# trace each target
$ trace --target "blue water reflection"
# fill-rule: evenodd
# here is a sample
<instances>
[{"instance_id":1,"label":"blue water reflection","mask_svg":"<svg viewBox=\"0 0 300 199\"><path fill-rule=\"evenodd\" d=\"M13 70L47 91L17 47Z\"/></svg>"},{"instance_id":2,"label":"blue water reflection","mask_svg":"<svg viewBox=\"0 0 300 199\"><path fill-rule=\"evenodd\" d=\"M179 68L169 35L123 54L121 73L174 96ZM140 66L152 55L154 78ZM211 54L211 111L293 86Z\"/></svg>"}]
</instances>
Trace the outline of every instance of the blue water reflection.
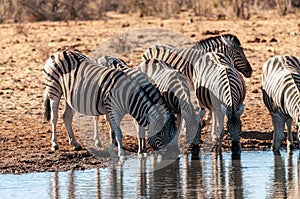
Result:
<instances>
[{"instance_id":1,"label":"blue water reflection","mask_svg":"<svg viewBox=\"0 0 300 199\"><path fill-rule=\"evenodd\" d=\"M288 156L284 150L281 157L274 157L272 151L243 151L241 160L231 160L231 152L224 152L222 158L216 157L211 153L201 153L200 160L191 160L190 157L182 155L179 160L171 162L156 160L151 156L142 161L135 157L128 158L123 164L115 164L109 168L78 171L37 173L17 175L0 175L0 198L102 198L216 198L299 198L300 194L299 185L300 181L299 172L299 156L297 150L292 156Z\"/></svg>"}]
</instances>

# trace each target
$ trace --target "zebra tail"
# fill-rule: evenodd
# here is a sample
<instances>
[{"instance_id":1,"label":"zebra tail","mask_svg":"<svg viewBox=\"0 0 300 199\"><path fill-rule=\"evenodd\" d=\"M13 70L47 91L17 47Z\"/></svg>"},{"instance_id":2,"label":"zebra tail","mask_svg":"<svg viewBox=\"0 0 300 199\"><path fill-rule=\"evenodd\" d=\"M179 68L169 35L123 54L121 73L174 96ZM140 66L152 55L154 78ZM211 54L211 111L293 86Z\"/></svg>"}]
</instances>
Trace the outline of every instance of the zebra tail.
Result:
<instances>
[{"instance_id":1,"label":"zebra tail","mask_svg":"<svg viewBox=\"0 0 300 199\"><path fill-rule=\"evenodd\" d=\"M44 117L46 121L50 121L51 115L51 113L50 100L48 95L45 95L44 104Z\"/></svg>"}]
</instances>

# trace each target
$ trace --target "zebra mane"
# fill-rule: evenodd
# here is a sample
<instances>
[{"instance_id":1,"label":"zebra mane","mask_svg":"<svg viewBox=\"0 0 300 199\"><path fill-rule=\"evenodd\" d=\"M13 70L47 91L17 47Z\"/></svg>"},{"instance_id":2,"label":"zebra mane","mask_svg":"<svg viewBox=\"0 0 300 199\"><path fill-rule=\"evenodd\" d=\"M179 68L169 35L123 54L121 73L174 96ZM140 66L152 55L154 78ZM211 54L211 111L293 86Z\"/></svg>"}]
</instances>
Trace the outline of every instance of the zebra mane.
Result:
<instances>
[{"instance_id":1,"label":"zebra mane","mask_svg":"<svg viewBox=\"0 0 300 199\"><path fill-rule=\"evenodd\" d=\"M219 63L225 66L232 66L233 68L234 64L234 63L230 56L227 55L223 53L215 53L217 58L218 58L217 61L221 62Z\"/></svg>"},{"instance_id":2,"label":"zebra mane","mask_svg":"<svg viewBox=\"0 0 300 199\"><path fill-rule=\"evenodd\" d=\"M63 51L63 55L65 56L68 55L66 56L70 55L74 57L75 59L76 57L76 60L80 63L84 61L87 62L92 63L92 62L88 57L81 53L77 51Z\"/></svg>"},{"instance_id":3,"label":"zebra mane","mask_svg":"<svg viewBox=\"0 0 300 199\"><path fill-rule=\"evenodd\" d=\"M282 60L285 62L283 65L286 69L290 71L291 74L294 74L299 75L300 73L300 63L298 59L296 57L292 56L284 56L285 59Z\"/></svg>"},{"instance_id":4,"label":"zebra mane","mask_svg":"<svg viewBox=\"0 0 300 199\"><path fill-rule=\"evenodd\" d=\"M226 34L222 35L211 37L204 39L200 40L193 45L192 48L198 48L199 50L199 47L203 49L205 49L210 46L211 41L212 42L216 42L219 43L219 42L223 43L222 39L220 38L222 37L227 38L225 39L231 40L231 41L239 46L241 46L241 44L239 40L235 35L229 34Z\"/></svg>"}]
</instances>

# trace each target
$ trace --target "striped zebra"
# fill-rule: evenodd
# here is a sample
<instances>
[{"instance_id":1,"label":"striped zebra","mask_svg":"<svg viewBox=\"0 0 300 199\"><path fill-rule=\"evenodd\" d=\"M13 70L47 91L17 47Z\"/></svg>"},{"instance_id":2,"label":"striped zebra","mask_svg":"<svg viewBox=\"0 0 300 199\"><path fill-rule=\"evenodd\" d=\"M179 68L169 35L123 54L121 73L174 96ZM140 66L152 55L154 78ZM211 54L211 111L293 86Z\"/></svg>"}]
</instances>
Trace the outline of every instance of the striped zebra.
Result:
<instances>
[{"instance_id":1,"label":"striped zebra","mask_svg":"<svg viewBox=\"0 0 300 199\"><path fill-rule=\"evenodd\" d=\"M145 76L138 73L126 73L121 70L106 67L95 64L82 54L74 51L63 51L51 55L44 65L44 74L46 87L45 92L45 118L52 121L52 149L57 151L58 147L56 133L56 127L58 116L58 107L61 96L64 96L66 103L66 107L64 115L64 120L71 143L76 149L80 146L76 141L72 129L71 123L75 111L87 115L96 116L106 114L109 119L110 126L115 133L118 146L118 156L123 159L125 156L122 146L122 133L120 127L121 120L127 112L134 117L139 125L148 130L150 139L149 144L154 147L164 147L168 141L172 140L176 134L175 117L165 104L162 97L159 92ZM111 141L109 149L112 149L114 144ZM156 140L157 136L167 140Z\"/></svg>"},{"instance_id":2,"label":"striped zebra","mask_svg":"<svg viewBox=\"0 0 300 199\"><path fill-rule=\"evenodd\" d=\"M177 114L177 122L180 127L181 121L181 113L186 122L187 130L186 139L188 143L192 143L192 157L194 158L198 157L199 149L199 143L201 132L201 126L199 123L200 118L202 118L204 114L204 110L199 111L199 114L195 115L195 111L190 98L190 93L187 82L183 75L182 75L172 68L165 63L157 59L150 59L140 64L137 69L146 74L153 82L159 90L163 97L167 105L173 112ZM126 70L132 70L127 67L124 61L116 57L108 56L102 56L96 60L96 63L101 64L110 67L121 67ZM140 129L138 133L139 143L139 155L147 150L146 149L144 143L145 132Z\"/></svg>"},{"instance_id":3,"label":"striped zebra","mask_svg":"<svg viewBox=\"0 0 300 199\"><path fill-rule=\"evenodd\" d=\"M190 81L194 82L194 90L196 91L196 95L199 101L200 107L208 108L212 113L213 122L212 123L212 139L215 143L215 147L218 147L219 154L221 153L222 141L225 133L224 128L224 117L226 114L227 120L227 125L232 141L232 148L233 156L239 155L241 151L240 140L240 136L242 124L240 117L244 110L244 102L246 90L243 78L233 65L232 59L227 55L220 53L207 53L199 59L194 68L192 80Z\"/></svg>"},{"instance_id":4,"label":"striped zebra","mask_svg":"<svg viewBox=\"0 0 300 199\"><path fill-rule=\"evenodd\" d=\"M243 112L244 108L243 102L245 97L245 83L242 76L239 73L233 66L232 59L227 55L220 53L208 53L202 56L192 65L186 59L181 56L176 56L175 54L169 53L175 56L161 56L158 58L164 60L174 68L179 70L187 77L189 81L193 83L193 87L196 93L200 107L204 107L212 111L212 139L215 144L214 148L221 152L221 146L224 133L224 116L227 115L227 127L231 135L232 143L232 148L233 154L240 154L241 149L240 144L241 121L240 117ZM185 68L189 68L186 71Z\"/></svg>"},{"instance_id":5,"label":"striped zebra","mask_svg":"<svg viewBox=\"0 0 300 199\"><path fill-rule=\"evenodd\" d=\"M139 71L131 69L122 59L112 56L110 56L106 55L106 56L99 57L99 58L95 60L95 63L99 64L103 66L118 69L123 70L125 73L130 72L139 72ZM140 126L136 124L136 126L138 126L137 139L138 137L138 153L140 157L146 156L145 155L147 151L146 149L145 134L145 129ZM113 130L111 128L110 130L110 134L112 139L114 140L115 134ZM144 74L140 72L140 75L144 75ZM154 149L157 150L156 146ZM146 75L145 78L147 78Z\"/></svg>"},{"instance_id":6,"label":"striped zebra","mask_svg":"<svg viewBox=\"0 0 300 199\"><path fill-rule=\"evenodd\" d=\"M173 68L181 71L187 76L191 75L193 65L197 62L198 58L205 54L209 52L219 52L230 56L233 61L235 68L243 74L247 78L251 77L253 71L251 66L244 53L239 40L237 37L231 34L224 35L213 37L198 41L192 48L188 49L178 49L171 46L166 45L162 44L156 45L147 49L143 54L142 61L152 58L158 58L171 64Z\"/></svg>"},{"instance_id":7,"label":"striped zebra","mask_svg":"<svg viewBox=\"0 0 300 199\"><path fill-rule=\"evenodd\" d=\"M280 147L282 142L284 138L284 129L285 123L287 126L288 133L287 136L287 148L290 153L294 147L293 143L292 128L292 123L294 119L296 126L296 132L298 135L298 130L300 123L300 64L299 60L295 57L291 56L274 56L266 61L262 68L262 84L263 100L270 113L272 119L272 123L274 128L273 137L272 148L275 155L280 155Z\"/></svg>"},{"instance_id":8,"label":"striped zebra","mask_svg":"<svg viewBox=\"0 0 300 199\"><path fill-rule=\"evenodd\" d=\"M195 82L193 81L193 77L195 77L195 65L199 62L199 58L205 55L206 50L184 49L179 49L175 48L165 45L156 45L156 46L149 48L145 51L143 55L142 60L146 60L152 58L157 58L164 61L175 69L179 71L186 76L186 77L193 86L195 86ZM242 49L240 46L240 53L235 53L241 57L236 56L235 60L230 61L230 65L233 66L246 77L250 77L252 74L252 69L249 63L245 57ZM224 37L220 36L223 41L225 48L226 46L230 49L236 41L232 41ZM214 120L218 118L210 113L209 118L205 123L209 122L211 115L213 120L212 123L214 127L217 122ZM198 101L201 100L209 101L211 99L205 99L210 97L201 95L204 99L200 99L198 94ZM210 109L210 105L206 105L203 107ZM240 42L239 42L234 46L239 46ZM240 86L245 88L244 83ZM232 57L228 57L230 55L225 55L229 58L232 59ZM241 92L246 92L243 88ZM227 52L231 52L228 49ZM204 78L203 81L207 81Z\"/></svg>"},{"instance_id":9,"label":"striped zebra","mask_svg":"<svg viewBox=\"0 0 300 199\"><path fill-rule=\"evenodd\" d=\"M177 114L177 120L180 128L181 124L182 118L186 121L186 138L187 142L192 144L192 158L194 159L198 157L199 149L199 144L201 133L201 125L198 121L204 116L204 109L200 111L196 111L192 105L190 93L187 81L183 75L177 71L173 69L168 65L164 62L158 59L148 59L140 64L137 68L139 70L146 74L155 84L164 98L167 105ZM196 112L200 112L197 115Z\"/></svg>"}]
</instances>

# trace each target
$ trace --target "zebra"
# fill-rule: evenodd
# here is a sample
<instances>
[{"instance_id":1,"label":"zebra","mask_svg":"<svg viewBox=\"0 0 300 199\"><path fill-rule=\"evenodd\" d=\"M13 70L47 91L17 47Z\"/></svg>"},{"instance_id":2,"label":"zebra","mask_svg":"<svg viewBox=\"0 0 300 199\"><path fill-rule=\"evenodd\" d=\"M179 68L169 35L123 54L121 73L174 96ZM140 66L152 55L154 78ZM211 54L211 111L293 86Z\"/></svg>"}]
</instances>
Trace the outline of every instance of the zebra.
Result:
<instances>
[{"instance_id":1,"label":"zebra","mask_svg":"<svg viewBox=\"0 0 300 199\"><path fill-rule=\"evenodd\" d=\"M125 72L131 72L135 71L133 70L127 65L125 61L119 58L113 56L105 55L106 56L102 56L95 60L94 62L103 66L113 68L122 70ZM137 134L138 138L138 153L140 158L146 156L146 149L145 134L145 130L139 126L136 123L136 126L138 126L138 130ZM115 134L113 130L111 129L110 128L110 133L111 139L115 142L114 140ZM140 75L144 75L144 74L140 72ZM156 146L153 150L157 150ZM95 126L99 124L94 123ZM136 71L134 72L138 72L140 71ZM149 78L147 77L145 76L145 78Z\"/></svg>"},{"instance_id":2,"label":"zebra","mask_svg":"<svg viewBox=\"0 0 300 199\"><path fill-rule=\"evenodd\" d=\"M240 136L242 125L240 117L244 110L244 106L243 102L246 94L246 89L244 80L240 73L234 68L232 59L227 55L220 53L207 53L199 59L194 68L192 80L190 81L194 82L194 90L196 91L196 95L199 101L200 107L204 107L208 109L212 112L213 121L212 126L212 139L215 144L214 148L218 150L221 154L222 141L225 133L224 128L224 117L226 114L227 120L227 125L232 141L232 153L233 157L239 157L241 151L240 140ZM220 129L217 131L217 126Z\"/></svg>"},{"instance_id":3,"label":"zebra","mask_svg":"<svg viewBox=\"0 0 300 199\"><path fill-rule=\"evenodd\" d=\"M239 40L235 35L230 34L220 35L221 36L212 37L199 41L190 48L184 49L178 49L172 46L161 44L155 45L147 49L143 54L142 61L144 61L150 58L159 58L163 60L168 60L173 63L172 66L179 70L184 66L184 71L188 74L190 74L193 66L199 57L209 52L219 52L230 56L234 63L234 67L243 74L246 78L250 78L253 72L252 68L244 53L243 49ZM185 68L183 63L181 63L185 61L189 62L190 68Z\"/></svg>"},{"instance_id":4,"label":"zebra","mask_svg":"<svg viewBox=\"0 0 300 199\"><path fill-rule=\"evenodd\" d=\"M70 139L70 143L77 148L81 148L80 144L76 142L72 129L71 122L75 111L87 115L95 116L107 114L109 121L111 127L115 133L118 146L118 156L122 159L126 158L122 146L122 133L120 127L120 122L124 115L128 113L134 117L139 125L144 128L149 132L149 144L158 148L162 148L172 140L176 134L177 129L175 125L175 116L168 108L159 92L145 76L138 73L126 73L121 70L101 66L94 63L84 55L75 51L64 51L55 53L48 58L44 66L44 75L46 88L44 101L45 111L45 116L48 121L51 119L52 125L52 150L58 150L56 134L56 127L58 116L58 107L61 96L64 96L66 103L66 107L63 119ZM109 148L109 152L113 147L114 143L110 143Z\"/></svg>"},{"instance_id":5,"label":"zebra","mask_svg":"<svg viewBox=\"0 0 300 199\"><path fill-rule=\"evenodd\" d=\"M203 50L187 49L179 49L175 48L165 45L158 45L149 48L143 53L142 61L152 58L157 58L164 61L175 69L179 71L186 76L190 84L194 87L195 83L193 80L193 76L195 76L195 65L199 62L199 58L201 59L202 56L207 56ZM226 55L230 60L230 65L234 67L239 71L246 77L252 75L252 69L249 63L245 57L244 62L235 62L230 56ZM210 119L211 115L213 120L212 122L213 126L216 124L216 116L213 116L211 112L209 116L204 122L207 123ZM201 95L203 99L199 99L200 96L196 94L199 100L203 100L210 101L210 99L204 99L210 97ZM224 38L222 39L227 42L228 45L233 45L228 39ZM210 109L210 105L209 107L206 103L204 107ZM244 83L240 83L241 87L245 87ZM243 88L241 92L245 92ZM203 81L207 81L204 78ZM241 55L241 60L243 57ZM242 113L244 111L241 111L241 115ZM236 63L239 65L234 64ZM237 77L240 78L240 76ZM220 147L219 150L220 152Z\"/></svg>"},{"instance_id":6,"label":"zebra","mask_svg":"<svg viewBox=\"0 0 300 199\"><path fill-rule=\"evenodd\" d=\"M202 118L204 114L204 108L200 111L195 111L190 99L190 93L187 82L183 75L172 68L162 61L155 59L151 59L141 63L137 68L140 71L146 74L153 82L159 90L169 108L175 113L177 113L177 124L181 125L181 113L187 124L187 131L189 135L186 138L187 142L192 144L192 158L195 159L198 157L199 149L199 143L201 131L201 126L199 123L200 118ZM130 70L124 61L116 57L110 56L102 56L95 61L96 63L104 65L110 67L120 67L126 70ZM139 143L139 155L146 151L144 143L145 132L140 129L138 133ZM200 112L196 116L195 112ZM192 141L191 139L195 137Z\"/></svg>"},{"instance_id":7,"label":"zebra","mask_svg":"<svg viewBox=\"0 0 300 199\"><path fill-rule=\"evenodd\" d=\"M180 56L170 53L175 56L160 56L159 58L170 64L173 68L177 69L183 73L193 85L200 107L204 107L212 111L213 122L212 123L212 139L215 144L213 148L218 150L221 154L221 146L224 133L224 116L226 115L228 120L227 123L227 127L230 131L232 142L232 149L233 155L239 155L241 151L240 140L240 134L242 125L240 117L244 110L244 106L243 102L245 98L245 92L246 92L244 79L237 70L233 67L234 63L230 57L224 54L210 52L212 53L207 53L199 58L198 61L194 61L193 65L182 56ZM217 120L218 122L219 129L217 132Z\"/></svg>"},{"instance_id":8,"label":"zebra","mask_svg":"<svg viewBox=\"0 0 300 199\"><path fill-rule=\"evenodd\" d=\"M272 149L275 155L280 155L280 146L284 138L284 127L286 123L288 132L287 133L287 148L290 153L294 147L293 142L293 138L291 129L293 120L295 121L296 125L296 132L299 136L298 129L300 124L300 63L298 59L293 56L288 56L278 55L273 57L272 57L266 61L262 68L262 86L263 100L265 105L269 111L271 117L274 130L273 134ZM298 136L297 140L300 141Z\"/></svg>"},{"instance_id":9,"label":"zebra","mask_svg":"<svg viewBox=\"0 0 300 199\"><path fill-rule=\"evenodd\" d=\"M146 60L150 58L158 58L165 61L169 64L175 69L181 71L189 80L192 75L194 65L201 56L208 52L220 52L226 54L232 58L234 63L234 67L246 77L248 78L252 76L253 71L251 66L244 53L239 40L235 35L229 34L213 37L198 41L195 45L190 48L186 49L178 49L172 46L163 44L159 44L149 48L143 53L142 61ZM209 123L211 119L211 113L208 111L208 115L204 121L203 119L203 124ZM192 85L193 85L193 82L188 82Z\"/></svg>"},{"instance_id":10,"label":"zebra","mask_svg":"<svg viewBox=\"0 0 300 199\"><path fill-rule=\"evenodd\" d=\"M186 123L186 139L188 143L192 143L192 158L195 159L198 157L199 149L199 144L201 133L201 125L199 122L200 118L202 118L204 114L204 109L196 111L193 106L191 100L188 84L184 76L180 73L172 68L164 62L158 59L148 59L140 64L137 68L139 70L146 74L155 84L164 98L167 105L177 114L177 118L179 127L181 126L181 114L184 119ZM195 113L198 112L198 114Z\"/></svg>"}]
</instances>

